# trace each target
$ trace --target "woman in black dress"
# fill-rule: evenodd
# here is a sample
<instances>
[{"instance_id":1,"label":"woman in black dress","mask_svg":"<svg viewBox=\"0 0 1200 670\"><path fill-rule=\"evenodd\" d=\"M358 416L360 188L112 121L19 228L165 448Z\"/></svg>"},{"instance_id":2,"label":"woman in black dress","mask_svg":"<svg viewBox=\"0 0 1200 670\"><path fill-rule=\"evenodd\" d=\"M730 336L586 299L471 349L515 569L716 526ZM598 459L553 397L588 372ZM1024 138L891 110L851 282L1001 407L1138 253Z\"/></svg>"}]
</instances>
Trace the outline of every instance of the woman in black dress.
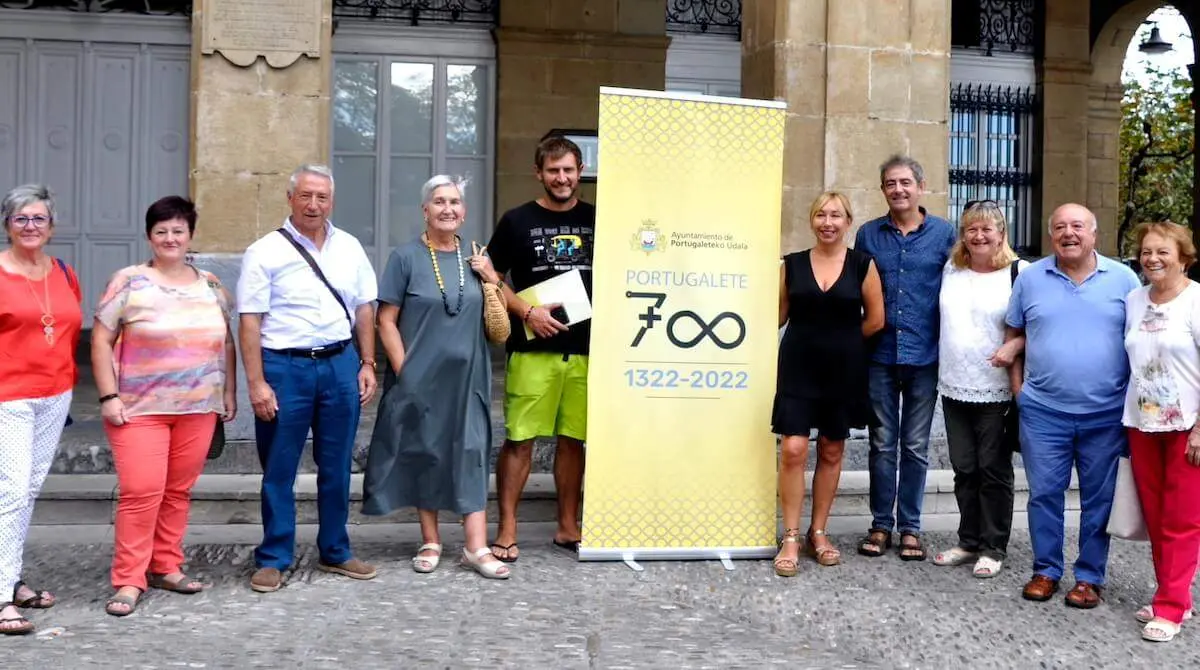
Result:
<instances>
[{"instance_id":1,"label":"woman in black dress","mask_svg":"<svg viewBox=\"0 0 1200 670\"><path fill-rule=\"evenodd\" d=\"M853 221L849 200L841 193L825 192L815 200L810 210L810 222L816 241L814 248L785 256L780 271L779 326L788 325L780 345L777 384L773 413L773 431L783 436L778 486L782 505L784 533L774 567L779 576L795 576L801 542L800 530L810 430L818 430L818 458L813 480L812 520L807 536L807 550L822 566L837 565L841 555L826 536L825 528L840 477L844 445L851 427L865 427L872 419L867 389L866 340L884 326L884 305L880 277L870 257L847 247L846 238Z\"/></svg>"}]
</instances>

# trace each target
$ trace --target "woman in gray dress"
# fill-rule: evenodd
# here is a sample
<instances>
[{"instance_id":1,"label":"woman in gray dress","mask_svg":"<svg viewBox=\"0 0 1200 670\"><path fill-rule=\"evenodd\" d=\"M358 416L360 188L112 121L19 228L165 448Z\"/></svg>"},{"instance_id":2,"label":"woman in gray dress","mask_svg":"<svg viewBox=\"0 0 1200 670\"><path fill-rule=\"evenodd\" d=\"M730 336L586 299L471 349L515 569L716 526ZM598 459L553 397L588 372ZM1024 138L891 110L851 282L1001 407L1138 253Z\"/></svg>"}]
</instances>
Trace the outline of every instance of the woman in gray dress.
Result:
<instances>
[{"instance_id":1,"label":"woman in gray dress","mask_svg":"<svg viewBox=\"0 0 1200 670\"><path fill-rule=\"evenodd\" d=\"M437 513L443 509L463 516L465 535L462 563L487 578L507 579L511 571L488 550L485 511L492 434L490 417L491 361L483 320L484 297L481 280L495 285L501 281L485 255L463 255L471 246L456 234L464 222L463 182L439 174L421 187L425 231L418 239L395 249L388 261L379 290L379 333L389 362L365 470L363 514L381 515L406 506L418 509L423 544L412 561L414 571L425 573L435 570L442 554Z\"/></svg>"}]
</instances>

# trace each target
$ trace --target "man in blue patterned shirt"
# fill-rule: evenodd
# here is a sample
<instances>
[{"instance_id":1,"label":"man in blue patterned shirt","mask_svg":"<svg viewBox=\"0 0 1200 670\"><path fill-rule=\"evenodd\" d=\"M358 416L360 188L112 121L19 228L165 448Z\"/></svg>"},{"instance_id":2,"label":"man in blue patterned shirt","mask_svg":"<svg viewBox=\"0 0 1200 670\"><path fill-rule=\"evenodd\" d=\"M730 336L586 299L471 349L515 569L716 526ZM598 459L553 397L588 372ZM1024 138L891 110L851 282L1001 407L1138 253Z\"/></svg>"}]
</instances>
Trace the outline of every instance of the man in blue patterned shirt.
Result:
<instances>
[{"instance_id":1,"label":"man in blue patterned shirt","mask_svg":"<svg viewBox=\"0 0 1200 670\"><path fill-rule=\"evenodd\" d=\"M857 549L865 556L880 556L891 546L893 529L900 532L900 559L924 560L926 554L919 535L928 458L929 435L937 397L937 364L939 329L939 295L942 273L956 236L955 227L946 220L928 213L918 204L926 186L922 166L910 157L895 155L881 166L881 189L888 202L889 214L863 224L857 233L855 248L872 256L880 272L885 296L886 324L873 344L869 372L869 392L878 423L871 428L869 460L872 527Z\"/></svg>"}]
</instances>

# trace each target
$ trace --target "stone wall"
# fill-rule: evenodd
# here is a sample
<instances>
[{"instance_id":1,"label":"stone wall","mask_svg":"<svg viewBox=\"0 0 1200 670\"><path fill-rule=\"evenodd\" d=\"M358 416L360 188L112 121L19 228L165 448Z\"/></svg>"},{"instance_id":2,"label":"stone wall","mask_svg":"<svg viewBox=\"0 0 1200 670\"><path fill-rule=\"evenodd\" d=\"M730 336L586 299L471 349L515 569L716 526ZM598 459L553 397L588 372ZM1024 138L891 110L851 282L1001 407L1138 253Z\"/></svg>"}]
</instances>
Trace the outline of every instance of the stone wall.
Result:
<instances>
[{"instance_id":1,"label":"stone wall","mask_svg":"<svg viewBox=\"0 0 1200 670\"><path fill-rule=\"evenodd\" d=\"M239 252L264 233L279 226L288 211L286 201L287 179L297 165L308 162L327 162L329 156L332 58L331 45L331 0L323 0L321 58L302 57L287 68L271 68L261 57L249 67L237 67L219 54L201 54L201 29L204 11L210 0L196 0L193 11L191 191L203 216L194 248L201 252Z\"/></svg>"},{"instance_id":2,"label":"stone wall","mask_svg":"<svg viewBox=\"0 0 1200 670\"><path fill-rule=\"evenodd\" d=\"M928 190L924 203L932 213L944 214L946 205L950 66L950 0L895 0L884 3L867 0L746 0L743 5L743 93L744 97L785 100L788 104L782 232L784 252L811 246L812 237L806 217L811 200L823 190L841 190L850 196L858 224L883 213L887 207L879 188L879 166L891 153L902 152L911 155L925 166Z\"/></svg>"},{"instance_id":3,"label":"stone wall","mask_svg":"<svg viewBox=\"0 0 1200 670\"><path fill-rule=\"evenodd\" d=\"M496 33L498 68L496 210L497 214L541 194L541 190L534 178L534 150L540 138L553 128L596 130L598 117L598 88L604 86L659 90L664 87L666 51L669 41L665 34L665 0L506 0L500 4L500 20ZM585 184L581 196L594 203L595 186Z\"/></svg>"}]
</instances>

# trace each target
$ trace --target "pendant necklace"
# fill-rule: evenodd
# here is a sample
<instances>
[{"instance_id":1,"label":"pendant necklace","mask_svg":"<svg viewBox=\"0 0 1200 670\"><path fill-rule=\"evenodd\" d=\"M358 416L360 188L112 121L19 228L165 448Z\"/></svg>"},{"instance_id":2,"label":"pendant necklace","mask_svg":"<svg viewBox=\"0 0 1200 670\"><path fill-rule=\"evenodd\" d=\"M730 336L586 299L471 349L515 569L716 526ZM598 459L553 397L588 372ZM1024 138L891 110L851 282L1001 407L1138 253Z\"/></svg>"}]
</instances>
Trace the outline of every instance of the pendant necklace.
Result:
<instances>
[{"instance_id":1,"label":"pendant necklace","mask_svg":"<svg viewBox=\"0 0 1200 670\"><path fill-rule=\"evenodd\" d=\"M440 268L431 240L426 234L425 240L430 256L438 286L441 293L446 314L450 316L454 316L461 312L464 300L465 274L462 260L460 239L455 234L455 238L459 280L457 306L452 312Z\"/></svg>"},{"instance_id":2,"label":"pendant necklace","mask_svg":"<svg viewBox=\"0 0 1200 670\"><path fill-rule=\"evenodd\" d=\"M51 272L47 272L43 278L44 303L38 296L29 277L25 276L30 292L42 313L41 318L42 329L46 341L48 345L54 345L55 325L55 319L52 313L49 286Z\"/></svg>"}]
</instances>

